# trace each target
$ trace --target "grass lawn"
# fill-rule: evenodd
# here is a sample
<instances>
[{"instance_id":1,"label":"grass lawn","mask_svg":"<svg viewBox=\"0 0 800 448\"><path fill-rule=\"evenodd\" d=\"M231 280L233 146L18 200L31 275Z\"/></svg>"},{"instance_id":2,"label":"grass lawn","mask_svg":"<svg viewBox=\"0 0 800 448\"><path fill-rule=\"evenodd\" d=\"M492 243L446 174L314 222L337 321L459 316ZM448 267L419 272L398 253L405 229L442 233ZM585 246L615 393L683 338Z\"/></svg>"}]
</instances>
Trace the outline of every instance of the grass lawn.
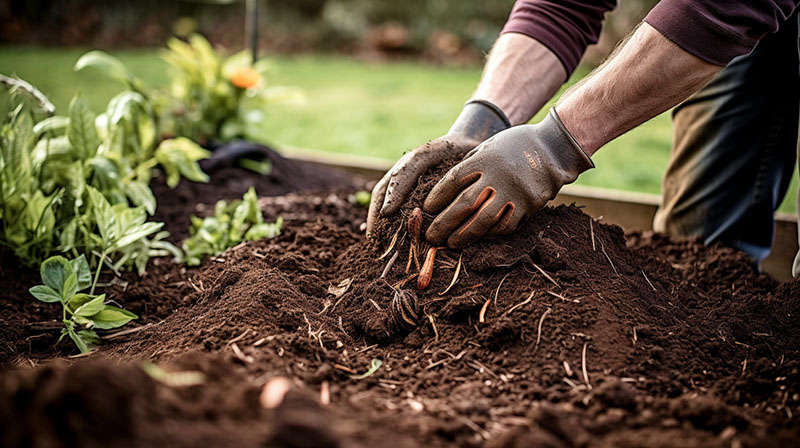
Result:
<instances>
[{"instance_id":1,"label":"grass lawn","mask_svg":"<svg viewBox=\"0 0 800 448\"><path fill-rule=\"evenodd\" d=\"M272 57L273 68L267 80L270 84L298 86L306 92L306 105L275 105L265 126L265 133L273 144L395 160L403 153L445 132L476 85L480 76L480 68L442 68L409 63L369 63L341 57L308 55L295 57ZM662 174L668 159L671 134L670 120L667 114L663 114L603 147L594 158L597 168L580 176L579 184L658 194ZM110 97L119 91L120 85L91 70L75 74L71 67L85 49L26 47L0 47L0 73L18 75L41 88L60 110L64 111L73 93L78 89L87 95L95 111L101 111ZM158 58L156 50L124 50L114 52L134 73L153 85L164 85L166 64ZM796 210L797 179L796 173L789 194L781 207L781 211L790 212ZM570 83L587 72L578 71ZM542 119L544 111L533 120Z\"/></svg>"}]
</instances>

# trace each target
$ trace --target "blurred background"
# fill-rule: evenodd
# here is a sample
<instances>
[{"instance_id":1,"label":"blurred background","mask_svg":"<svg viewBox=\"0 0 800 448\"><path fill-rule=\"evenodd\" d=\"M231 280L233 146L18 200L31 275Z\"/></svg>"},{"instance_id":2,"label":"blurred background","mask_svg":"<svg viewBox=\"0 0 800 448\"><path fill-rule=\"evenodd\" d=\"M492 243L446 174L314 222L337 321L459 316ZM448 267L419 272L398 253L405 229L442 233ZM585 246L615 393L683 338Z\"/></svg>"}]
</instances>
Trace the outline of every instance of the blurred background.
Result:
<instances>
[{"instance_id":1,"label":"blurred background","mask_svg":"<svg viewBox=\"0 0 800 448\"><path fill-rule=\"evenodd\" d=\"M397 2L370 0L251 0L258 3L258 28L259 86L272 88L269 100L246 112L250 125L232 132L288 152L333 153L388 164L409 150L445 132L478 83L484 58L509 14L513 0L406 0ZM222 59L248 47L246 36L247 6L246 1L132 0L0 0L0 73L19 76L41 89L63 115L75 91L83 92L96 112L103 111L109 100L122 89L119 82L100 70L74 70L75 63L87 50L100 49L119 59L131 73L153 89L179 89L174 63L164 59L169 38L187 39L194 34L205 36ZM581 176L578 184L658 194L662 172L668 159L671 135L669 115L664 114L610 143L594 157L598 168ZM585 76L650 9L657 0L620 0L618 8L609 16L600 42L591 47L567 86ZM797 175L780 211L792 212L796 209Z\"/></svg>"}]
</instances>

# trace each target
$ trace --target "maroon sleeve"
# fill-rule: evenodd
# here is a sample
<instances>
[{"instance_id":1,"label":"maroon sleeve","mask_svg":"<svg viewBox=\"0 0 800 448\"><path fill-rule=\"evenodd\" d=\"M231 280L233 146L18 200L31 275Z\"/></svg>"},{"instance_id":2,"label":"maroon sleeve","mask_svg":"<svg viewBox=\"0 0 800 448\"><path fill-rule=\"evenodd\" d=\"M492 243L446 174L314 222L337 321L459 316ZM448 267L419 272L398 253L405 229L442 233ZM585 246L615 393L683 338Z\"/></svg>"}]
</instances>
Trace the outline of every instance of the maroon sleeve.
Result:
<instances>
[{"instance_id":1,"label":"maroon sleeve","mask_svg":"<svg viewBox=\"0 0 800 448\"><path fill-rule=\"evenodd\" d=\"M569 0L517 0L501 33L522 33L537 40L553 52L560 59L569 76L578 64L587 46L596 42L600 33L605 13L616 6L616 0L597 0L593 1Z\"/></svg>"},{"instance_id":2,"label":"maroon sleeve","mask_svg":"<svg viewBox=\"0 0 800 448\"><path fill-rule=\"evenodd\" d=\"M710 63L721 66L727 65L734 57L749 53L766 33L774 33L779 27L792 13L800 1L794 0L725 0L662 0L651 11L645 19L647 23L673 42L690 53Z\"/></svg>"}]
</instances>

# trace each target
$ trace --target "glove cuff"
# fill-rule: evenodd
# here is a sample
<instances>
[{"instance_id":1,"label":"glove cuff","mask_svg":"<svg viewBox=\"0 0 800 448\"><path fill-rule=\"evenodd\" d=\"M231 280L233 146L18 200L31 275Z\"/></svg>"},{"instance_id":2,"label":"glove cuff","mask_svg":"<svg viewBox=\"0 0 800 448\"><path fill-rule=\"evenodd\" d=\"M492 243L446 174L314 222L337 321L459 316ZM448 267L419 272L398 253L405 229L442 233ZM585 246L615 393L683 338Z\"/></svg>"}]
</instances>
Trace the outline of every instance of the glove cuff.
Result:
<instances>
[{"instance_id":1,"label":"glove cuff","mask_svg":"<svg viewBox=\"0 0 800 448\"><path fill-rule=\"evenodd\" d=\"M497 133L511 127L510 121L499 107L488 101L477 99L472 99L465 104L461 112L448 133L451 135L460 135L481 142L487 139Z\"/></svg>"},{"instance_id":2,"label":"glove cuff","mask_svg":"<svg viewBox=\"0 0 800 448\"><path fill-rule=\"evenodd\" d=\"M552 121L558 129L561 142L566 143L570 146L575 149L574 154L574 166L579 170L578 173L581 173L595 167L594 163L586 152L572 135L562 122L555 108L554 107L549 110L548 116L542 122Z\"/></svg>"}]
</instances>

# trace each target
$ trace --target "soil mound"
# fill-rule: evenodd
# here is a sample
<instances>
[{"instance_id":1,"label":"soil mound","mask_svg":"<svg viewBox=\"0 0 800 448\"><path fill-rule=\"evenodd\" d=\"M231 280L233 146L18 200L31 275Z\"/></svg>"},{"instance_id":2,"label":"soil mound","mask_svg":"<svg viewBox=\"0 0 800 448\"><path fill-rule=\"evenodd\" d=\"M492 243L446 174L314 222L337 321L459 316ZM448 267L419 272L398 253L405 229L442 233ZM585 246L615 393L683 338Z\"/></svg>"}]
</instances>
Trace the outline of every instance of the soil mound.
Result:
<instances>
[{"instance_id":1,"label":"soil mound","mask_svg":"<svg viewBox=\"0 0 800 448\"><path fill-rule=\"evenodd\" d=\"M176 394L177 405L143 388L123 387L120 393L164 413L173 406L190 406L196 417L167 419L161 424L132 415L133 430L163 434L170 428L207 428L229 444L238 437L243 445L303 446L302 440L274 436L284 428L300 428L282 434L314 434L327 443L348 446L373 443L413 446L668 446L791 445L800 443L800 427L793 416L800 411L798 346L799 328L792 323L800 307L800 280L781 285L756 271L742 254L722 246L706 247L691 241L676 242L651 233L624 234L620 228L593 220L574 206L547 207L525 221L514 235L459 251L439 249L429 287L418 289L407 219L443 171L426 174L399 215L380 221L375 241L368 242L356 230L366 211L350 204L344 193L323 196L301 195L261 202L267 213L296 214L278 238L237 246L199 268L182 274L190 293L162 320L104 346L99 355L114 359L140 358L229 376L187 389L158 385L156 389ZM284 417L264 412L253 397L268 379L280 375L297 380L296 392L306 400L287 399ZM2 389L8 398L9 384L34 373L9 373ZM154 284L149 297L142 303L157 303L159 286ZM329 391L331 405L321 409L317 398ZM108 367L100 376L114 376L124 365ZM186 352L206 352L185 365ZM421 262L427 248L423 241L415 250ZM433 217L423 216L423 230Z\"/></svg>"}]
</instances>

